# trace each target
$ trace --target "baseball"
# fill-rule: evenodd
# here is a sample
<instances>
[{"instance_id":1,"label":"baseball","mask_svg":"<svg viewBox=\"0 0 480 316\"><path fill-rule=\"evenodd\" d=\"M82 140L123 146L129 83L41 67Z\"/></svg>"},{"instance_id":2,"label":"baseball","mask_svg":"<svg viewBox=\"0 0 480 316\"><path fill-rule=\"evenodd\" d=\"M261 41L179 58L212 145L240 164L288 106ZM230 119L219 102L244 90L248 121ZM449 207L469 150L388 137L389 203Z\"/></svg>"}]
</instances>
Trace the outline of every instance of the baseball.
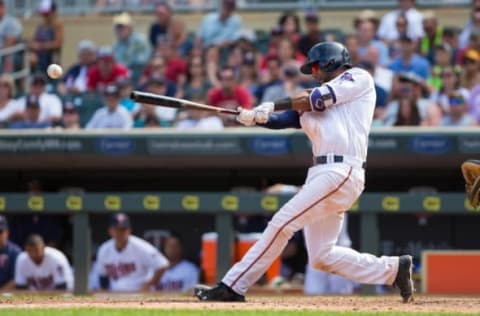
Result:
<instances>
[{"instance_id":1,"label":"baseball","mask_svg":"<svg viewBox=\"0 0 480 316\"><path fill-rule=\"evenodd\" d=\"M50 64L47 69L47 73L49 77L53 79L57 79L61 77L63 73L63 70L61 66L57 64Z\"/></svg>"}]
</instances>

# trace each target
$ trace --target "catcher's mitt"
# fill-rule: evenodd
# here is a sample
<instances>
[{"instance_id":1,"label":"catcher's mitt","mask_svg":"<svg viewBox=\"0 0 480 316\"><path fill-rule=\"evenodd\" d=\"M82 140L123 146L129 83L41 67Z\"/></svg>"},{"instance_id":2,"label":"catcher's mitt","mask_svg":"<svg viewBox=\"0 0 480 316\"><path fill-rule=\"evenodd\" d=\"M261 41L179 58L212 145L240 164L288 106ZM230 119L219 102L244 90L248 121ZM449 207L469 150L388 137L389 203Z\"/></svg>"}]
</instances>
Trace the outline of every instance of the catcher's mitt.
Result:
<instances>
[{"instance_id":1,"label":"catcher's mitt","mask_svg":"<svg viewBox=\"0 0 480 316\"><path fill-rule=\"evenodd\" d=\"M462 173L465 180L466 185L465 189L466 189L467 196L469 200L471 205L476 209L480 203L480 193L479 195L480 187L480 160L468 160L463 162L461 166Z\"/></svg>"}]
</instances>

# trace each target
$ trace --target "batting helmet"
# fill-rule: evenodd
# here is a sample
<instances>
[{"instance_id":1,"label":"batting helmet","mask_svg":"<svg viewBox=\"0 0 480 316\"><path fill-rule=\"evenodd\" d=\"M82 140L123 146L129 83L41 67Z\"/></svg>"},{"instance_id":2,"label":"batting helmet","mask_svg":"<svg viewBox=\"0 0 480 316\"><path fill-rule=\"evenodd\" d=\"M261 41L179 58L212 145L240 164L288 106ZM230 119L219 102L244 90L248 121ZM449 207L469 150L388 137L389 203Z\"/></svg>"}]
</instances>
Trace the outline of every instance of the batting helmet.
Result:
<instances>
[{"instance_id":1,"label":"batting helmet","mask_svg":"<svg viewBox=\"0 0 480 316\"><path fill-rule=\"evenodd\" d=\"M318 64L320 70L328 73L333 72L343 66L352 67L351 62L350 56L347 49L341 43L335 42L322 42L315 45L309 50L306 63L302 65L300 69L302 73L307 74L312 74L312 65Z\"/></svg>"}]
</instances>

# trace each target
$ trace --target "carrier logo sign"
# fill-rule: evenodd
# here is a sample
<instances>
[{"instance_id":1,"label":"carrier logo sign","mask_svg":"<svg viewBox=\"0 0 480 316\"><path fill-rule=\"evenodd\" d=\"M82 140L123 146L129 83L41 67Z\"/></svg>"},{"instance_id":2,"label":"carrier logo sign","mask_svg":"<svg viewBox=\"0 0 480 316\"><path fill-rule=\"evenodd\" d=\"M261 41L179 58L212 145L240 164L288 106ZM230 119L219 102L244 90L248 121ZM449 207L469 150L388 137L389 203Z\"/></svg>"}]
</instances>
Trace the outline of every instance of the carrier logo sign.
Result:
<instances>
[{"instance_id":1,"label":"carrier logo sign","mask_svg":"<svg viewBox=\"0 0 480 316\"><path fill-rule=\"evenodd\" d=\"M108 137L110 138L103 138L99 139L96 143L97 150L102 153L112 155L123 155L132 153L135 149L135 142L130 139L124 138Z\"/></svg>"},{"instance_id":2,"label":"carrier logo sign","mask_svg":"<svg viewBox=\"0 0 480 316\"><path fill-rule=\"evenodd\" d=\"M250 146L254 153L265 155L280 155L289 153L290 144L288 138L268 137L256 137L251 140Z\"/></svg>"},{"instance_id":3,"label":"carrier logo sign","mask_svg":"<svg viewBox=\"0 0 480 316\"><path fill-rule=\"evenodd\" d=\"M409 142L409 146L413 152L417 153L426 154L440 154L445 153L449 151L451 146L451 140L447 137L436 135L427 135L425 136L421 136L413 137Z\"/></svg>"}]
</instances>

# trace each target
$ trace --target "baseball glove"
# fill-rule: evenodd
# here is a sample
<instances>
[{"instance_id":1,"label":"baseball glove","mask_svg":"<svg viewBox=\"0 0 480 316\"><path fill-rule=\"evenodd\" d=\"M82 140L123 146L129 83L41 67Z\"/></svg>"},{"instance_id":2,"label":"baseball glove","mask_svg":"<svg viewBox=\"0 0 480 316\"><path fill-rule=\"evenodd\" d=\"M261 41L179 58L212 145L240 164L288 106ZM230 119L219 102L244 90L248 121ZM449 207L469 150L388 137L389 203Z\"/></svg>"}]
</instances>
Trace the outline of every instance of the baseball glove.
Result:
<instances>
[{"instance_id":1,"label":"baseball glove","mask_svg":"<svg viewBox=\"0 0 480 316\"><path fill-rule=\"evenodd\" d=\"M476 209L480 203L480 160L468 160L463 162L461 166L462 173L465 180L466 185L465 189L466 189L467 196L469 200L471 205Z\"/></svg>"}]
</instances>

